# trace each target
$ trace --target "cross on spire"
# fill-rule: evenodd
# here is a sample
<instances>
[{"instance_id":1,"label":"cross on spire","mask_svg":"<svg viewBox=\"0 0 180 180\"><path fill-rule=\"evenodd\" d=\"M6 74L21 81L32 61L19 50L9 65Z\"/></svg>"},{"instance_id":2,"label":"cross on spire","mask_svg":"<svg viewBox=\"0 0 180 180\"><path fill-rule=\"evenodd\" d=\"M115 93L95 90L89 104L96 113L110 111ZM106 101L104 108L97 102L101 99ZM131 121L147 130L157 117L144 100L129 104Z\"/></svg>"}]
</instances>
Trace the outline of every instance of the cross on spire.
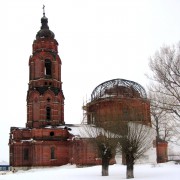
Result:
<instances>
[{"instance_id":1,"label":"cross on spire","mask_svg":"<svg viewBox=\"0 0 180 180\"><path fill-rule=\"evenodd\" d=\"M44 4L42 10L43 8L43 15L45 18L45 6Z\"/></svg>"}]
</instances>

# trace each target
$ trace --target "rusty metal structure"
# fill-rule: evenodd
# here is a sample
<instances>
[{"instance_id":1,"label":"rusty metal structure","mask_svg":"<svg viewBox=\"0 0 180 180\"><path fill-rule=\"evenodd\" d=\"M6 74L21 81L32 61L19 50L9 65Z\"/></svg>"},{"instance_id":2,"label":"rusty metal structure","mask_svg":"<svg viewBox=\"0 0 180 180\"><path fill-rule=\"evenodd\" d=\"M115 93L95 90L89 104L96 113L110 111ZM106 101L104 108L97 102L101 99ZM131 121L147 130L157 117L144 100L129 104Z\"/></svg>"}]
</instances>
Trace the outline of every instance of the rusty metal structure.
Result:
<instances>
[{"instance_id":1,"label":"rusty metal structure","mask_svg":"<svg viewBox=\"0 0 180 180\"><path fill-rule=\"evenodd\" d=\"M145 89L139 84L133 81L131 81L123 79L114 79L102 83L96 87L93 91L91 95L91 101L98 100L96 99L110 97L114 96L118 96L135 97L139 97L146 99L147 97Z\"/></svg>"},{"instance_id":2,"label":"rusty metal structure","mask_svg":"<svg viewBox=\"0 0 180 180\"><path fill-rule=\"evenodd\" d=\"M100 125L107 125L108 123L116 120L121 121L137 121L142 123L143 124L150 125L151 127L150 110L150 103L148 99L147 100L147 95L145 89L139 84L133 81L131 81L123 79L113 79L102 83L96 87L93 91L91 95L91 100L82 108L85 110L86 118L85 123L90 124L97 124L97 120Z\"/></svg>"}]
</instances>

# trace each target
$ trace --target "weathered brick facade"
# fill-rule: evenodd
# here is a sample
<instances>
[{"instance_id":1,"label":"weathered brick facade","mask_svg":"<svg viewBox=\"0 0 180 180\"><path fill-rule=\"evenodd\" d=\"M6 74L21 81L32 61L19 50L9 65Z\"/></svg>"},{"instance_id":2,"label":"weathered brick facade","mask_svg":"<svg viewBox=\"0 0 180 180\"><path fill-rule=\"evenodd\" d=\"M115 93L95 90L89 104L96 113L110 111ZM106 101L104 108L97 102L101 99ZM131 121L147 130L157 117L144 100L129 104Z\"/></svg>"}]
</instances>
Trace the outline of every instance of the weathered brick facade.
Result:
<instances>
[{"instance_id":1,"label":"weathered brick facade","mask_svg":"<svg viewBox=\"0 0 180 180\"><path fill-rule=\"evenodd\" d=\"M9 146L10 148L10 165L14 170L23 169L27 169L35 167L60 166L69 163L80 165L93 165L101 163L98 159L98 154L96 148L86 139L76 139L72 133L70 133L70 129L65 125L64 116L64 97L62 89L61 74L61 60L58 54L58 43L54 37L54 33L48 28L48 20L44 14L41 20L42 25L40 30L39 30L33 43L33 49L32 54L29 59L29 80L27 98L27 120L26 127L22 128L16 127L11 127L10 132Z\"/></svg>"},{"instance_id":2,"label":"weathered brick facade","mask_svg":"<svg viewBox=\"0 0 180 180\"><path fill-rule=\"evenodd\" d=\"M37 34L36 39L33 43L33 53L29 60L29 70L30 74L29 81L29 87L27 97L27 127L32 128L36 128L43 127L49 125L55 126L60 124L64 124L64 96L62 91L61 72L61 60L58 54L58 47L57 49L58 44L54 37L52 32L47 29L41 29ZM43 17L41 21L42 21L42 28L43 26L43 22L46 23L47 19Z\"/></svg>"},{"instance_id":3,"label":"weathered brick facade","mask_svg":"<svg viewBox=\"0 0 180 180\"><path fill-rule=\"evenodd\" d=\"M168 142L162 140L158 140L156 141L156 145L157 159L157 163L164 163L168 161L168 151L167 153L168 146Z\"/></svg>"},{"instance_id":4,"label":"weathered brick facade","mask_svg":"<svg viewBox=\"0 0 180 180\"><path fill-rule=\"evenodd\" d=\"M86 111L87 115L87 124L93 124L104 125L106 128L108 125L108 123L116 122L120 124L121 122L136 121L143 124L150 126L151 126L150 107L150 102L147 98L146 93L143 87L140 85L132 81L130 81L123 79L115 79L113 80L107 81L103 83L96 87L92 93L91 97L91 101L84 106L84 110Z\"/></svg>"},{"instance_id":5,"label":"weathered brick facade","mask_svg":"<svg viewBox=\"0 0 180 180\"><path fill-rule=\"evenodd\" d=\"M14 167L23 167L44 166L56 166L66 164L70 161L68 157L69 153L69 143L67 140L69 136L69 132L65 129L61 128L54 129L50 128L43 128L39 129L33 128L34 129L26 128L22 129L16 128L11 128L10 149L10 165Z\"/></svg>"},{"instance_id":6,"label":"weathered brick facade","mask_svg":"<svg viewBox=\"0 0 180 180\"><path fill-rule=\"evenodd\" d=\"M33 43L33 49L32 54L29 59L29 84L27 96L27 119L26 128L22 128L14 127L11 128L9 145L10 147L10 165L14 167L22 167L27 168L35 166L57 166L69 163L69 153L70 141L67 140L72 136L68 131L68 129L60 126L64 124L64 97L62 89L61 74L61 60L58 54L58 43L54 37L54 33L49 29L48 24L48 20L44 14L41 20L42 25L36 36L36 38Z\"/></svg>"}]
</instances>

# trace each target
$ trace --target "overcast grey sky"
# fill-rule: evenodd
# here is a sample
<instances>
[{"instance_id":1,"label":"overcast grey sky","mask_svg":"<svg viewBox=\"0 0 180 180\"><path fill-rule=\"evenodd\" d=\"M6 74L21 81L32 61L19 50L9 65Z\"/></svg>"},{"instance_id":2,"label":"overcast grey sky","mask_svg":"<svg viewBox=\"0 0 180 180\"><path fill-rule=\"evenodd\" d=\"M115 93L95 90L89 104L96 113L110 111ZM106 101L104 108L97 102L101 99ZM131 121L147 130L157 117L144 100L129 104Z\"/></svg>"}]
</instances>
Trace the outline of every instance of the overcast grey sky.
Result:
<instances>
[{"instance_id":1,"label":"overcast grey sky","mask_svg":"<svg viewBox=\"0 0 180 180\"><path fill-rule=\"evenodd\" d=\"M65 123L80 123L82 119L82 108L83 103L90 98L91 93L96 86L105 81L116 78L121 78L131 80L137 82L146 88L149 81L144 74L148 72L148 59L164 44L170 45L175 44L180 40L180 0L25 0L5 0L1 2L0 10L1 20L1 41L0 45L1 49L1 61L0 70L1 86L0 90L1 96L1 123L0 130L1 134L0 159L8 161L8 143L10 126L25 127L26 119L26 95L28 87L29 74L28 63L29 57L32 52L32 44L37 32L41 25L40 20L43 14L42 7L44 3L45 7L46 15L48 17L50 29L55 33L55 37L59 44L59 52L62 62L62 72L63 90L65 97Z\"/></svg>"}]
</instances>

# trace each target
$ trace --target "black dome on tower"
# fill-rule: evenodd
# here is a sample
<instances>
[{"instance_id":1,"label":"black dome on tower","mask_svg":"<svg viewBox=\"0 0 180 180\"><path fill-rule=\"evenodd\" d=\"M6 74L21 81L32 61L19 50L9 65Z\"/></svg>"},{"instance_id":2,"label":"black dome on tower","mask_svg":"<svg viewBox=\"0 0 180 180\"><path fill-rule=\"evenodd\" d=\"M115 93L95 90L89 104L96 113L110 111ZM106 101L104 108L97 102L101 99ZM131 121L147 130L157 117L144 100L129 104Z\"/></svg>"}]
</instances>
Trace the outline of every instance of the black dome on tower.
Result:
<instances>
[{"instance_id":1,"label":"black dome on tower","mask_svg":"<svg viewBox=\"0 0 180 180\"><path fill-rule=\"evenodd\" d=\"M36 35L36 39L43 38L53 38L54 40L55 35L54 34L49 28L48 23L48 19L45 15L45 12L43 12L43 17L41 19L41 25L42 23L41 28L37 33Z\"/></svg>"}]
</instances>

